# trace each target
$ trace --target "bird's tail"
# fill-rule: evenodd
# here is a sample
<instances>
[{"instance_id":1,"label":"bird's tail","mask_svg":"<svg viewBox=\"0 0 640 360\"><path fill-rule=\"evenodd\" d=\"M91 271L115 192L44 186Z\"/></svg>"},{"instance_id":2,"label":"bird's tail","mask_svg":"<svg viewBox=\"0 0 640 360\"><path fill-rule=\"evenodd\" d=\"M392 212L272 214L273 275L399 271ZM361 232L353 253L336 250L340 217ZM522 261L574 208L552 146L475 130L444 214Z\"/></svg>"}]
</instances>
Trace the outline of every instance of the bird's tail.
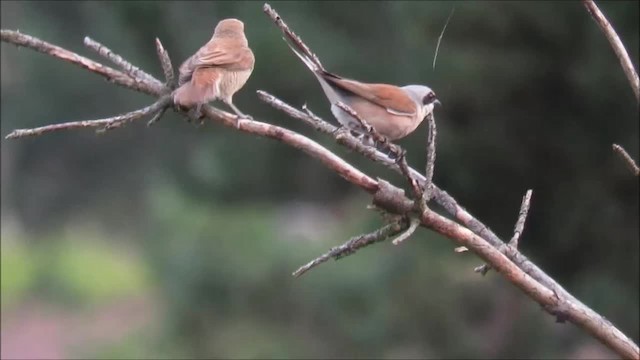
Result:
<instances>
[{"instance_id":1,"label":"bird's tail","mask_svg":"<svg viewBox=\"0 0 640 360\"><path fill-rule=\"evenodd\" d=\"M302 41L297 35L287 28L286 29L282 29L285 36L283 39L291 49L303 62L308 68L314 72L325 72L324 68L315 54L313 54L310 50Z\"/></svg>"}]
</instances>

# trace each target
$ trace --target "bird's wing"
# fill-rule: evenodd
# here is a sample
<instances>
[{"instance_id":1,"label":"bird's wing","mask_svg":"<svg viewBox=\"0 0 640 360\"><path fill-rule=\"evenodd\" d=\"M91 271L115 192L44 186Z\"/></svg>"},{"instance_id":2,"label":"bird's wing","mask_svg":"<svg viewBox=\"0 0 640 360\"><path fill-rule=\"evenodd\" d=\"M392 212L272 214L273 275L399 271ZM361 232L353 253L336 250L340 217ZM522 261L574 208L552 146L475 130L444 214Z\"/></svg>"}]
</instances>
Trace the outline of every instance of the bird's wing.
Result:
<instances>
[{"instance_id":1,"label":"bird's wing","mask_svg":"<svg viewBox=\"0 0 640 360\"><path fill-rule=\"evenodd\" d=\"M384 108L390 113L396 115L411 116L415 115L417 110L414 101L400 88L392 85L382 84L364 84L353 80L342 78L330 73L325 73L324 78L340 88L366 99Z\"/></svg>"},{"instance_id":2,"label":"bird's wing","mask_svg":"<svg viewBox=\"0 0 640 360\"><path fill-rule=\"evenodd\" d=\"M254 56L251 50L245 46L233 46L233 44L217 43L214 42L206 45L195 54L192 66L194 67L220 67L229 70L249 70L253 68L254 62Z\"/></svg>"},{"instance_id":3,"label":"bird's wing","mask_svg":"<svg viewBox=\"0 0 640 360\"><path fill-rule=\"evenodd\" d=\"M217 67L234 71L248 70L253 69L255 59L251 50L245 46L228 46L228 44L217 42L213 42L207 44L201 48L192 56L185 61L179 68L179 86L191 80L193 73L197 68L204 67Z\"/></svg>"}]
</instances>

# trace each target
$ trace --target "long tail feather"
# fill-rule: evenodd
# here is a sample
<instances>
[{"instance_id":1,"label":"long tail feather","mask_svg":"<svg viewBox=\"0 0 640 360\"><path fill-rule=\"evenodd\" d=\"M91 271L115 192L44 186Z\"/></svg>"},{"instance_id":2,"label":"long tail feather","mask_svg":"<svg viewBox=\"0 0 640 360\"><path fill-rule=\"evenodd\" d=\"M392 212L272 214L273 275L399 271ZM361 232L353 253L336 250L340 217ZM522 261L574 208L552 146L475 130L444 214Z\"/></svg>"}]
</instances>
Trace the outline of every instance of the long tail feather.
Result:
<instances>
[{"instance_id":1,"label":"long tail feather","mask_svg":"<svg viewBox=\"0 0 640 360\"><path fill-rule=\"evenodd\" d=\"M312 53L310 49L305 45L299 37L288 28L281 28L285 36L283 39L296 55L313 71L320 71L324 72L325 70L316 55Z\"/></svg>"}]
</instances>

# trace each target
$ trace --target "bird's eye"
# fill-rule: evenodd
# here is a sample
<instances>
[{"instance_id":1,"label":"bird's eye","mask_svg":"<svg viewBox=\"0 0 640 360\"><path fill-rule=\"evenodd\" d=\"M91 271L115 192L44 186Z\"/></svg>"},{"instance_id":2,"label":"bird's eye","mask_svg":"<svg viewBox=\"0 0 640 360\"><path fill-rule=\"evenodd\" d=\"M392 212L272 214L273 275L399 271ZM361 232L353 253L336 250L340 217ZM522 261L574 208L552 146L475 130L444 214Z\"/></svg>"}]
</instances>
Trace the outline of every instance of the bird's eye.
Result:
<instances>
[{"instance_id":1,"label":"bird's eye","mask_svg":"<svg viewBox=\"0 0 640 360\"><path fill-rule=\"evenodd\" d=\"M424 96L423 100L423 104L426 105L431 103L435 101L436 100L436 96L434 92L430 92Z\"/></svg>"}]
</instances>

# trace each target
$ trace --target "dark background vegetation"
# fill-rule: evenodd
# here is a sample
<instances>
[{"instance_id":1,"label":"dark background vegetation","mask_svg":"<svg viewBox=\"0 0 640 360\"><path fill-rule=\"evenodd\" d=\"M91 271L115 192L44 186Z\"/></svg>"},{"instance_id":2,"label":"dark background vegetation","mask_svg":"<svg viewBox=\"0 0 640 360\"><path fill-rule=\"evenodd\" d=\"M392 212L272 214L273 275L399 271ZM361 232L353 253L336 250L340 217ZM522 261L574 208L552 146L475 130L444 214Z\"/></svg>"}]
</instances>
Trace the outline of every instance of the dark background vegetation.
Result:
<instances>
[{"instance_id":1,"label":"dark background vegetation","mask_svg":"<svg viewBox=\"0 0 640 360\"><path fill-rule=\"evenodd\" d=\"M556 324L539 306L493 272L483 278L471 270L481 263L471 254L454 254L454 243L423 229L400 247L385 242L338 262L331 262L296 280L289 275L299 265L356 234L373 230L381 223L378 215L365 209L369 197L311 158L282 144L209 123L198 129L171 112L151 129L138 123L97 137L91 129L2 142L2 357L300 357L611 357L609 351L571 324ZM638 105L610 45L580 2L324 2L271 2L332 72L366 81L398 84L423 83L433 87L444 106L437 111L439 141L435 182L505 239L509 238L524 191L534 189L531 212L520 248L568 290L639 342L639 301L638 182L611 150L611 143L620 143L638 160ZM262 12L262 2L21 2L1 1L2 29L16 29L104 62L81 44L88 35L161 79L153 38L160 37L176 66L209 39L217 21L231 16L242 20L257 60L255 71L234 102L255 118L297 130L321 142L370 174L404 184L398 175L360 158L258 100L254 90L263 89L298 107L306 102L315 113L334 121L317 81L284 44L279 31ZM110 84L95 75L50 57L1 43L2 137L14 129L65 121L106 117L144 107L153 99ZM638 68L638 1L599 1L601 8L618 32ZM423 167L425 127L399 142L409 150L409 163ZM455 11L442 42L435 71L431 65L438 36L453 6Z\"/></svg>"}]
</instances>

